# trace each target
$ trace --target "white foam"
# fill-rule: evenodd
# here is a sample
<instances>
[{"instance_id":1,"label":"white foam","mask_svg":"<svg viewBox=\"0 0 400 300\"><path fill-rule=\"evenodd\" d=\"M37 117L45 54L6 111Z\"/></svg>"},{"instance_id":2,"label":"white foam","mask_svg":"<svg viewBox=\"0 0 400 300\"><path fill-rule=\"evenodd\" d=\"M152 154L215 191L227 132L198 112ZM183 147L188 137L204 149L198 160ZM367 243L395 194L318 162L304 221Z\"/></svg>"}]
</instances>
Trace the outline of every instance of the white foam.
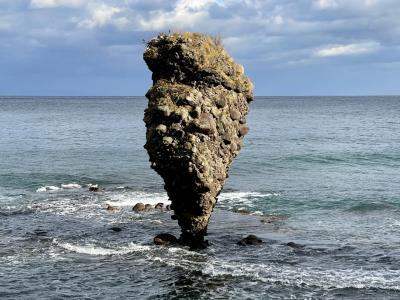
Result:
<instances>
[{"instance_id":1,"label":"white foam","mask_svg":"<svg viewBox=\"0 0 400 300\"><path fill-rule=\"evenodd\" d=\"M113 206L132 206L140 202L145 204L149 204L154 205L158 203L163 203L167 205L171 203L166 193L162 192L151 193L142 191L127 191L123 193L110 193L107 203ZM222 194L218 197L218 201L227 202L233 202L237 204L251 204L255 198L262 198L276 196L280 194L274 193L246 192L227 192Z\"/></svg>"},{"instance_id":2,"label":"white foam","mask_svg":"<svg viewBox=\"0 0 400 300\"><path fill-rule=\"evenodd\" d=\"M123 193L112 193L108 194L109 199L106 203L112 206L119 207L131 207L138 203L141 203L155 205L158 203L163 203L164 205L168 205L172 202L170 202L166 193L151 193L140 191L131 191Z\"/></svg>"},{"instance_id":3,"label":"white foam","mask_svg":"<svg viewBox=\"0 0 400 300\"><path fill-rule=\"evenodd\" d=\"M152 248L149 246L140 245L132 243L125 247L113 248L105 248L97 246L92 244L80 245L76 245L69 243L61 243L54 241L58 246L66 250L77 253L90 255L97 256L122 255L125 255L130 253L137 252L148 251Z\"/></svg>"},{"instance_id":4,"label":"white foam","mask_svg":"<svg viewBox=\"0 0 400 300\"><path fill-rule=\"evenodd\" d=\"M79 189L83 187L79 184L75 183L69 183L65 184L61 184L61 187L48 185L39 188L35 191L38 192L50 192L64 190Z\"/></svg>"},{"instance_id":5,"label":"white foam","mask_svg":"<svg viewBox=\"0 0 400 300\"><path fill-rule=\"evenodd\" d=\"M400 270L382 270L382 272L377 270L331 269L325 269L306 267L304 268L279 265L251 264L232 262L224 262L216 260L213 262L209 262L204 265L201 271L205 274L216 277L220 276L249 277L256 280L270 284L276 284L288 286L295 286L302 287L306 286L313 287L317 287L328 290L334 288L345 288L368 289L374 288L400 290L400 282L398 279L400 275Z\"/></svg>"},{"instance_id":6,"label":"white foam","mask_svg":"<svg viewBox=\"0 0 400 300\"><path fill-rule=\"evenodd\" d=\"M38 192L43 192L52 191L56 191L60 190L60 187L54 186L44 186L39 188L35 191Z\"/></svg>"},{"instance_id":7,"label":"white foam","mask_svg":"<svg viewBox=\"0 0 400 300\"><path fill-rule=\"evenodd\" d=\"M70 183L66 184L61 184L61 188L64 189L78 189L82 188L82 186L76 183Z\"/></svg>"},{"instance_id":8,"label":"white foam","mask_svg":"<svg viewBox=\"0 0 400 300\"><path fill-rule=\"evenodd\" d=\"M228 203L230 209L234 208L231 206L235 206L241 205L246 206L241 209L247 210L250 207L254 207L254 200L260 199L267 198L280 195L277 193L272 193L266 192L268 193L254 192L244 192L239 191L235 192L229 192L221 193L218 198L218 202L222 204L223 205L227 205Z\"/></svg>"},{"instance_id":9,"label":"white foam","mask_svg":"<svg viewBox=\"0 0 400 300\"><path fill-rule=\"evenodd\" d=\"M237 191L239 192L227 192L223 193L218 197L219 201L242 201L257 198L262 198L266 197L279 196L279 193L271 193L251 192L241 192Z\"/></svg>"},{"instance_id":10,"label":"white foam","mask_svg":"<svg viewBox=\"0 0 400 300\"><path fill-rule=\"evenodd\" d=\"M255 211L250 214L252 215L258 216L262 216L265 214L261 211Z\"/></svg>"},{"instance_id":11,"label":"white foam","mask_svg":"<svg viewBox=\"0 0 400 300\"><path fill-rule=\"evenodd\" d=\"M262 263L256 264L237 261L232 261L229 257L223 258L215 258L205 253L201 253L190 251L184 248L176 247L154 247L131 243L126 246L121 247L107 248L91 244L78 245L70 243L60 243L56 242L57 246L68 251L83 254L97 256L122 255L138 252L142 253L145 259L188 270L196 270L206 275L214 277L228 276L239 277L245 277L255 281L263 282L267 284L273 284L282 286L319 288L325 290L329 290L333 288L378 289L387 289L400 291L400 270L394 270L387 269L377 270L341 268L310 267L304 266L294 266L271 263L271 264Z\"/></svg>"},{"instance_id":12,"label":"white foam","mask_svg":"<svg viewBox=\"0 0 400 300\"><path fill-rule=\"evenodd\" d=\"M384 289L400 291L400 270L391 270L385 269L379 270L335 268L292 266L272 263L268 264L259 263L255 264L229 260L229 257L219 259L211 257L209 254L190 251L184 248L176 247L166 248L167 257L155 256L148 252L146 258L151 260L160 262L170 266L192 271L196 270L206 275L214 277L228 276L239 277L246 277L252 280L266 283L292 287L295 286L301 288L307 287L314 288L319 288L325 290L349 288L362 289Z\"/></svg>"}]
</instances>

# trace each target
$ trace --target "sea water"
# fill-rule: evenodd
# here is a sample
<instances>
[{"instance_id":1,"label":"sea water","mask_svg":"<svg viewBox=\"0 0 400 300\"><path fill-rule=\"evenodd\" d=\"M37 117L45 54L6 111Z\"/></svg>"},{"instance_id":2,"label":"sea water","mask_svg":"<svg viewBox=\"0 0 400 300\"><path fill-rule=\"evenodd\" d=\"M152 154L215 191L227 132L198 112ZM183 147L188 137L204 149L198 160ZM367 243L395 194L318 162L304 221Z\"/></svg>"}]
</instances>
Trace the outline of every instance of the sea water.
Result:
<instances>
[{"instance_id":1,"label":"sea water","mask_svg":"<svg viewBox=\"0 0 400 300\"><path fill-rule=\"evenodd\" d=\"M170 219L172 213L153 210L139 215L131 210L135 203L169 203L159 176L150 169L147 154L143 148L145 141L145 128L142 119L147 99L140 97L1 97L0 102L0 299L62 299L66 298L93 299L291 299L398 299L400 295L400 97L257 97L251 106L248 122L250 129L241 152L230 169L230 174L210 222L208 239L211 245L207 250L195 251L180 247L156 247L151 240L158 233L167 232L179 235L178 224ZM261 246L241 247L235 243L248 234L257 234L264 242ZM88 192L88 184L97 184L105 188L105 192ZM111 211L105 208L111 204L115 209Z\"/></svg>"}]
</instances>

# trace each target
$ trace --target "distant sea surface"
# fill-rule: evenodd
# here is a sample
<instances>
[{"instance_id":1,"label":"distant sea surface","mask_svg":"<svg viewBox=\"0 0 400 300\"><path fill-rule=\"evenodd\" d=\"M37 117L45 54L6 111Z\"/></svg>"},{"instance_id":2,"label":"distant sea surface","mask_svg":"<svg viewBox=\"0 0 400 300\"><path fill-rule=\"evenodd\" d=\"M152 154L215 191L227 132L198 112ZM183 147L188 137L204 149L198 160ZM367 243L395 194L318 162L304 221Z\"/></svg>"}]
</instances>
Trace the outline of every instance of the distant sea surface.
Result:
<instances>
[{"instance_id":1,"label":"distant sea surface","mask_svg":"<svg viewBox=\"0 0 400 300\"><path fill-rule=\"evenodd\" d=\"M152 239L157 233L168 232L179 235L178 224L170 219L171 213L154 210L139 215L131 210L135 203L168 203L161 178L150 169L147 154L143 147L145 140L145 128L142 118L147 99L141 97L0 97L0 299L7 299L344 299L400 299L400 97L377 97L257 97L252 104L248 120L250 130L241 152L230 169L230 174L210 222L208 239L211 245L207 250L197 251L176 247L167 248L154 246ZM236 241L249 234L257 234L264 242L261 246L245 247L237 245ZM106 188L106 192L94 193L88 191L88 184L98 184ZM117 209L112 211L106 209L108 203Z\"/></svg>"}]
</instances>

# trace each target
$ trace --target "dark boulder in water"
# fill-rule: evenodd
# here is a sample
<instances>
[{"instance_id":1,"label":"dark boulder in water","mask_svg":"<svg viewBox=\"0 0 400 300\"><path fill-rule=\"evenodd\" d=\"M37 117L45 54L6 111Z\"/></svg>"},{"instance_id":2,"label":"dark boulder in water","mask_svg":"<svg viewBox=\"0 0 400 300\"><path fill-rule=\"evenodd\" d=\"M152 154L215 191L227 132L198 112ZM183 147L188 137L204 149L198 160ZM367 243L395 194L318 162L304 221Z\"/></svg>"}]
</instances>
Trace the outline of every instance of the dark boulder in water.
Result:
<instances>
[{"instance_id":1,"label":"dark boulder in water","mask_svg":"<svg viewBox=\"0 0 400 300\"><path fill-rule=\"evenodd\" d=\"M42 229L36 229L33 231L34 235L39 236L45 236L47 235L47 231Z\"/></svg>"},{"instance_id":2,"label":"dark boulder in water","mask_svg":"<svg viewBox=\"0 0 400 300\"><path fill-rule=\"evenodd\" d=\"M242 246L253 245L258 245L264 242L261 239L254 235L250 235L240 240L237 244Z\"/></svg>"},{"instance_id":3,"label":"dark boulder in water","mask_svg":"<svg viewBox=\"0 0 400 300\"><path fill-rule=\"evenodd\" d=\"M144 118L147 130L145 147L150 157L151 167L164 179L165 188L172 203L171 208L181 228L180 242L193 248L205 246L204 237L207 232L208 223L219 194L223 187L231 162L239 153L244 135L249 131L244 125L245 117L249 110L248 104L253 98L253 85L245 75L243 67L235 63L223 48L218 40L202 34L185 32L181 33L161 34L148 42L143 57L152 73L153 85L146 94L149 101Z\"/></svg>"},{"instance_id":4,"label":"dark boulder in water","mask_svg":"<svg viewBox=\"0 0 400 300\"><path fill-rule=\"evenodd\" d=\"M105 190L105 189L96 184L97 185L89 185L89 191L94 192L101 192Z\"/></svg>"},{"instance_id":5,"label":"dark boulder in water","mask_svg":"<svg viewBox=\"0 0 400 300\"><path fill-rule=\"evenodd\" d=\"M164 205L163 203L158 203L155 205L155 209L163 209Z\"/></svg>"},{"instance_id":6,"label":"dark boulder in water","mask_svg":"<svg viewBox=\"0 0 400 300\"><path fill-rule=\"evenodd\" d=\"M154 239L154 243L157 245L162 245L162 246L178 244L178 239L174 236L170 234L166 233L161 233L163 234L158 234Z\"/></svg>"},{"instance_id":7,"label":"dark boulder in water","mask_svg":"<svg viewBox=\"0 0 400 300\"><path fill-rule=\"evenodd\" d=\"M142 203L139 203L135 204L133 208L131 209L135 212L141 212L145 210L146 209L144 204Z\"/></svg>"},{"instance_id":8,"label":"dark boulder in water","mask_svg":"<svg viewBox=\"0 0 400 300\"><path fill-rule=\"evenodd\" d=\"M120 232L122 229L120 227L116 226L113 226L108 229L115 232Z\"/></svg>"},{"instance_id":9,"label":"dark boulder in water","mask_svg":"<svg viewBox=\"0 0 400 300\"><path fill-rule=\"evenodd\" d=\"M289 247L296 249L301 249L305 247L305 245L294 243L296 242L288 242L286 245Z\"/></svg>"}]
</instances>

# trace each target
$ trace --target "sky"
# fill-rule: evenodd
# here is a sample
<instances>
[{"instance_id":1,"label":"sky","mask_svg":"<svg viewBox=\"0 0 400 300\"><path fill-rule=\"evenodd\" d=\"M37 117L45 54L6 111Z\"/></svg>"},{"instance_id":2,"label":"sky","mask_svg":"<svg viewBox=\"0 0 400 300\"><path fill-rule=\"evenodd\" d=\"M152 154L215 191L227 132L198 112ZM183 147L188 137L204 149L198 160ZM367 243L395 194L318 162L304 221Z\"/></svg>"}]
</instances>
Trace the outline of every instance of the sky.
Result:
<instances>
[{"instance_id":1,"label":"sky","mask_svg":"<svg viewBox=\"0 0 400 300\"><path fill-rule=\"evenodd\" d=\"M170 30L203 32L221 37L225 47L238 63L244 65L247 74L254 83L256 96L295 95L400 95L400 0L186 0L0 0L0 95L126 96L144 95L151 84L151 75L142 58L146 41L158 34Z\"/></svg>"}]
</instances>

